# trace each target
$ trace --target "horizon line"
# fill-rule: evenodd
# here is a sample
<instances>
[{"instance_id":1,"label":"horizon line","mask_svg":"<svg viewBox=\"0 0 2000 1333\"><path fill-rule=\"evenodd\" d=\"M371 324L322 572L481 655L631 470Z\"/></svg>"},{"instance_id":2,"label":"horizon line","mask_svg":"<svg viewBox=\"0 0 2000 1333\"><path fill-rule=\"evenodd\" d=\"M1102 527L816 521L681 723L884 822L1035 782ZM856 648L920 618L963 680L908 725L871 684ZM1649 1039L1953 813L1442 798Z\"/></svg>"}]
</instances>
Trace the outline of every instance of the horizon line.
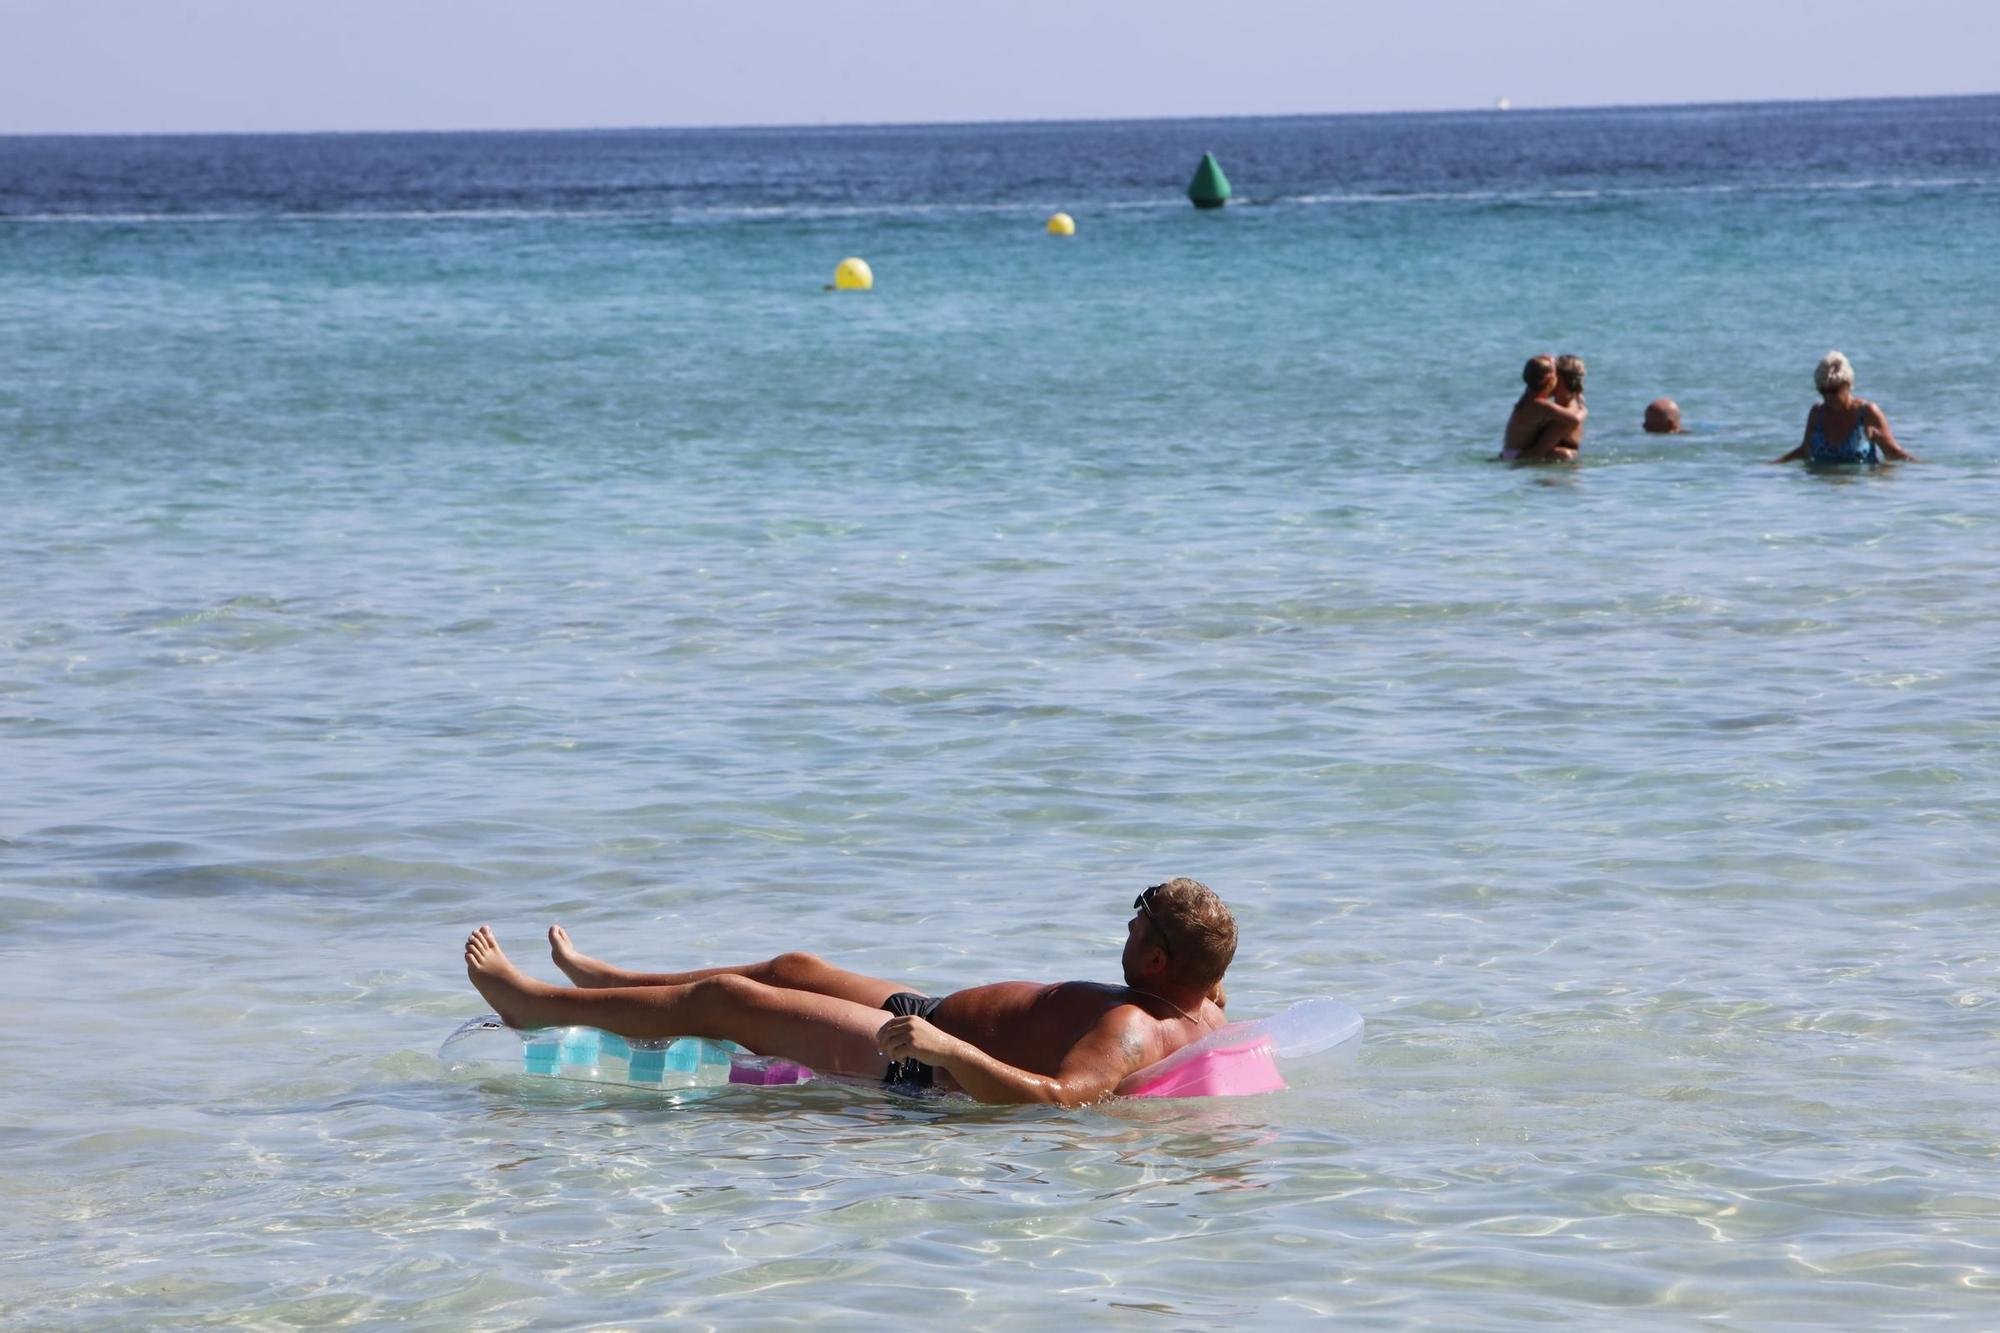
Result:
<instances>
[{"instance_id":1,"label":"horizon line","mask_svg":"<svg viewBox=\"0 0 2000 1333\"><path fill-rule=\"evenodd\" d=\"M1633 112L1799 106L1823 106L1988 99L2000 96L1998 91L1830 97L1779 98L1681 102L1625 102L1521 105L1503 97L1481 105L1405 110L1250 112L1220 114L1051 117L1000 117L947 120L759 121L682 124L626 124L347 129L121 130L0 131L0 139L103 138L184 138L567 134L702 132L992 128L996 127L1254 121L1359 119L1469 115L1503 117L1584 112Z\"/></svg>"}]
</instances>

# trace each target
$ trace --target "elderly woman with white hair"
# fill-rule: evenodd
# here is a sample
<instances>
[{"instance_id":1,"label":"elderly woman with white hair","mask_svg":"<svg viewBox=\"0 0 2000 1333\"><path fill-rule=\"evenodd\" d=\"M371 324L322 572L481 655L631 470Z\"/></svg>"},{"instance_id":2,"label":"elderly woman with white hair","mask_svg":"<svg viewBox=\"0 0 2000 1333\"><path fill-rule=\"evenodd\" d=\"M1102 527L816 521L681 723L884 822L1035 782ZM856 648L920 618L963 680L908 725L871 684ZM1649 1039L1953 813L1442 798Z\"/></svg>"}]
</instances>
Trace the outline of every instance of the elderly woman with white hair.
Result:
<instances>
[{"instance_id":1,"label":"elderly woman with white hair","mask_svg":"<svg viewBox=\"0 0 2000 1333\"><path fill-rule=\"evenodd\" d=\"M1813 376L1823 401L1811 408L1806 423L1804 439L1798 447L1774 461L1781 463L1804 459L1810 464L1877 464L1887 459L1917 461L1898 444L1884 414L1875 404L1853 396L1854 372L1849 360L1838 351L1830 351L1819 363Z\"/></svg>"}]
</instances>

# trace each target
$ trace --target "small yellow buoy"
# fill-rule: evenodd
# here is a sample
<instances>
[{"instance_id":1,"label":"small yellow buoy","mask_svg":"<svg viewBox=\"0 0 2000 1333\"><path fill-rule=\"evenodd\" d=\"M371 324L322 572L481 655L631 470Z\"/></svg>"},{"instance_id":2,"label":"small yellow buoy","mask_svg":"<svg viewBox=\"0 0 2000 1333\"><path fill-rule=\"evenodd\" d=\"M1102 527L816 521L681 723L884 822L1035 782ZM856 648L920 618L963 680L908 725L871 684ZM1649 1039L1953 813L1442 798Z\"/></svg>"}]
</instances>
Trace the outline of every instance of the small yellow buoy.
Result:
<instances>
[{"instance_id":1,"label":"small yellow buoy","mask_svg":"<svg viewBox=\"0 0 2000 1333\"><path fill-rule=\"evenodd\" d=\"M841 261L834 272L834 287L844 290L871 290L874 281L872 270L866 261L857 257L850 257Z\"/></svg>"},{"instance_id":2,"label":"small yellow buoy","mask_svg":"<svg viewBox=\"0 0 2000 1333\"><path fill-rule=\"evenodd\" d=\"M1066 237L1075 235L1076 225L1074 219L1068 214L1064 212L1057 212L1048 219L1046 226L1049 235Z\"/></svg>"}]
</instances>

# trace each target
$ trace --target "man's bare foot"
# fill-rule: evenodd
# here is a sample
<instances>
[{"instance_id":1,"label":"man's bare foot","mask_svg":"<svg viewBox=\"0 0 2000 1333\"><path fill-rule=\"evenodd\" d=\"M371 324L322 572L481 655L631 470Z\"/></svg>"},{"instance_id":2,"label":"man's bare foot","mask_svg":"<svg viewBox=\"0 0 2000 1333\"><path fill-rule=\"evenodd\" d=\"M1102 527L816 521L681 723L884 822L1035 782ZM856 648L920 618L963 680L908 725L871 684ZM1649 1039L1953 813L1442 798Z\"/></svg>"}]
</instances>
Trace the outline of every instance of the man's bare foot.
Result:
<instances>
[{"instance_id":1,"label":"man's bare foot","mask_svg":"<svg viewBox=\"0 0 2000 1333\"><path fill-rule=\"evenodd\" d=\"M472 984L500 1017L511 1026L519 1026L535 983L518 969L504 953L489 927L482 925L467 938L464 954L468 975Z\"/></svg>"},{"instance_id":2,"label":"man's bare foot","mask_svg":"<svg viewBox=\"0 0 2000 1333\"><path fill-rule=\"evenodd\" d=\"M551 924L548 933L552 961L579 988L607 988L627 984L613 969L595 959L580 953L564 928L558 924Z\"/></svg>"}]
</instances>

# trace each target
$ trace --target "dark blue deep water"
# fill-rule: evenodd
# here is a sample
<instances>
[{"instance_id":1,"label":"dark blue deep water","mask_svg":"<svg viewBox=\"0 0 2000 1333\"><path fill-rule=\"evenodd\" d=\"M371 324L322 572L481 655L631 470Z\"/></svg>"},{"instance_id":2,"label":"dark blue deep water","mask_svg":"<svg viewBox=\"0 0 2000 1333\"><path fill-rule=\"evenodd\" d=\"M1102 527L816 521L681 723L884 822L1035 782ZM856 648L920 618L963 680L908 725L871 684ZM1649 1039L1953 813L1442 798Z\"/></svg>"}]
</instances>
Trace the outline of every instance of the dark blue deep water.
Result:
<instances>
[{"instance_id":1,"label":"dark blue deep water","mask_svg":"<svg viewBox=\"0 0 2000 1333\"><path fill-rule=\"evenodd\" d=\"M0 139L0 216L101 214L610 213L686 221L719 210L1034 205L1053 199L1079 207L1154 203L1179 193L1203 151L1216 151L1244 204L1271 204L1332 196L1539 195L1561 189L1667 190L1690 187L1991 181L2000 173L2000 97L1935 100L1219 120L866 127L268 136L49 137Z\"/></svg>"}]
</instances>

